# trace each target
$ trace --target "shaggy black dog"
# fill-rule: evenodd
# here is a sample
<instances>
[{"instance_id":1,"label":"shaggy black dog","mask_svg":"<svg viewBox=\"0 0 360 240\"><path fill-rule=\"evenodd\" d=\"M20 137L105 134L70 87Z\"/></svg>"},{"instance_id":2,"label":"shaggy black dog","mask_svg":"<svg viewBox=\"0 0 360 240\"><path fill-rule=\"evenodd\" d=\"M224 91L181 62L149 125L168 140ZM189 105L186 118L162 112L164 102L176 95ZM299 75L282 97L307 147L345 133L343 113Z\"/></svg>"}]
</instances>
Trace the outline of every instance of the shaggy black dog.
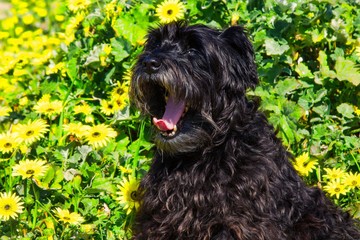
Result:
<instances>
[{"instance_id":1,"label":"shaggy black dog","mask_svg":"<svg viewBox=\"0 0 360 240\"><path fill-rule=\"evenodd\" d=\"M273 128L267 121L263 113L258 111L256 102L245 97L246 89L255 87L258 81L252 46L241 27L231 27L222 32L201 25L191 26L181 23L171 23L150 31L145 47L136 64L131 85L131 99L144 114L151 116L156 133L155 140L157 150L150 170L141 182L142 194L142 203L134 226L134 239L189 239L292 240L323 240L360 239L360 235L349 215L336 208L318 187L307 187L290 164L291 157L275 134Z\"/></svg>"}]
</instances>

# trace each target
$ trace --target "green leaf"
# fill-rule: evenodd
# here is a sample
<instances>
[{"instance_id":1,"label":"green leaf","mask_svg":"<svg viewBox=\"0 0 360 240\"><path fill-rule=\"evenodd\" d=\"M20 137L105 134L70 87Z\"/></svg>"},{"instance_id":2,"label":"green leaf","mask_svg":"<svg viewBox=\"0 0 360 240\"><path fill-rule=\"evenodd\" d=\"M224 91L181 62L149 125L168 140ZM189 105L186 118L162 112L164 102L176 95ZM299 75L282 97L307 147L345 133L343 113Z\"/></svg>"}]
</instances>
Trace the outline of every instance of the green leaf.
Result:
<instances>
[{"instance_id":1,"label":"green leaf","mask_svg":"<svg viewBox=\"0 0 360 240\"><path fill-rule=\"evenodd\" d=\"M325 28L320 32L319 33L319 29L317 29L313 30L311 33L309 33L311 37L313 42L316 43L320 42L325 38L325 34L326 34Z\"/></svg>"},{"instance_id":2,"label":"green leaf","mask_svg":"<svg viewBox=\"0 0 360 240\"><path fill-rule=\"evenodd\" d=\"M283 105L283 115L292 120L295 122L297 122L304 114L304 110L300 106L293 102L288 100L286 100L286 101Z\"/></svg>"},{"instance_id":3,"label":"green leaf","mask_svg":"<svg viewBox=\"0 0 360 240\"><path fill-rule=\"evenodd\" d=\"M69 59L66 66L67 66L67 73L71 80L74 81L76 80L78 75L77 58L74 57L74 58Z\"/></svg>"},{"instance_id":4,"label":"green leaf","mask_svg":"<svg viewBox=\"0 0 360 240\"><path fill-rule=\"evenodd\" d=\"M313 76L312 72L309 69L304 63L300 63L296 65L295 70L298 73L300 77L307 77L312 78Z\"/></svg>"},{"instance_id":5,"label":"green leaf","mask_svg":"<svg viewBox=\"0 0 360 240\"><path fill-rule=\"evenodd\" d=\"M336 76L335 72L331 70L330 69L327 62L327 56L325 52L324 51L320 51L317 59L320 64L320 71L316 73L320 73L320 75L316 74L315 75L315 82L318 84L322 84L323 77L324 78L335 78Z\"/></svg>"},{"instance_id":6,"label":"green leaf","mask_svg":"<svg viewBox=\"0 0 360 240\"><path fill-rule=\"evenodd\" d=\"M106 75L105 79L103 80L107 83L110 84L111 82L111 78L113 75L116 69L116 67L113 67Z\"/></svg>"},{"instance_id":7,"label":"green leaf","mask_svg":"<svg viewBox=\"0 0 360 240\"><path fill-rule=\"evenodd\" d=\"M354 85L357 86L360 84L360 73L354 62L343 57L338 57L335 64L336 76L340 81L348 81Z\"/></svg>"},{"instance_id":8,"label":"green leaf","mask_svg":"<svg viewBox=\"0 0 360 240\"><path fill-rule=\"evenodd\" d=\"M118 38L114 38L112 39L111 40L111 44L112 50L111 52L113 56L114 54L115 60L116 62L120 62L129 56L130 47L128 41L124 39Z\"/></svg>"},{"instance_id":9,"label":"green leaf","mask_svg":"<svg viewBox=\"0 0 360 240\"><path fill-rule=\"evenodd\" d=\"M293 143L295 140L295 133L291 127L290 128L289 122L285 116L281 116L280 119L280 128L283 133L284 137L286 137L286 140L287 144Z\"/></svg>"},{"instance_id":10,"label":"green leaf","mask_svg":"<svg viewBox=\"0 0 360 240\"><path fill-rule=\"evenodd\" d=\"M94 68L96 68L100 66L100 54L102 51L102 47L99 45L97 45L93 47L93 48L90 52L86 59L85 63L84 64L85 66L89 66L89 65Z\"/></svg>"},{"instance_id":11,"label":"green leaf","mask_svg":"<svg viewBox=\"0 0 360 240\"><path fill-rule=\"evenodd\" d=\"M118 36L120 36L128 40L133 46L138 45L138 41L143 41L147 33L146 28L144 28L135 23L133 18L132 20L132 18L128 16L124 16L124 18L120 18L116 20L114 25L113 27Z\"/></svg>"},{"instance_id":12,"label":"green leaf","mask_svg":"<svg viewBox=\"0 0 360 240\"><path fill-rule=\"evenodd\" d=\"M329 106L325 104L322 105L314 107L313 108L312 110L317 113L321 116L325 116L323 115L328 114L329 110Z\"/></svg>"},{"instance_id":13,"label":"green leaf","mask_svg":"<svg viewBox=\"0 0 360 240\"><path fill-rule=\"evenodd\" d=\"M289 49L289 48L288 44L281 44L273 39L271 38L269 38L265 40L265 45L266 53L269 55L281 55Z\"/></svg>"},{"instance_id":14,"label":"green leaf","mask_svg":"<svg viewBox=\"0 0 360 240\"><path fill-rule=\"evenodd\" d=\"M300 85L300 83L294 78L288 78L282 81L279 81L275 87L275 91L280 95L284 96L291 93L293 91L297 89Z\"/></svg>"},{"instance_id":15,"label":"green leaf","mask_svg":"<svg viewBox=\"0 0 360 240\"><path fill-rule=\"evenodd\" d=\"M89 193L93 193L105 191L109 193L114 194L116 193L116 187L109 178L103 178L99 177L101 178L95 178L92 183L92 185L90 189L88 189Z\"/></svg>"},{"instance_id":16,"label":"green leaf","mask_svg":"<svg viewBox=\"0 0 360 240\"><path fill-rule=\"evenodd\" d=\"M324 88L320 89L320 90L316 92L314 101L313 102L313 103L317 103L318 102L323 101L323 99L327 94L328 91L325 89Z\"/></svg>"},{"instance_id":17,"label":"green leaf","mask_svg":"<svg viewBox=\"0 0 360 240\"><path fill-rule=\"evenodd\" d=\"M77 149L80 154L81 159L84 161L85 161L85 160L88 155L92 150L92 148L91 147L87 145L85 145L77 147Z\"/></svg>"},{"instance_id":18,"label":"green leaf","mask_svg":"<svg viewBox=\"0 0 360 240\"><path fill-rule=\"evenodd\" d=\"M336 108L338 112L344 116L345 117L349 118L353 118L355 116L353 115L354 111L353 106L347 103L343 103L341 104Z\"/></svg>"}]
</instances>

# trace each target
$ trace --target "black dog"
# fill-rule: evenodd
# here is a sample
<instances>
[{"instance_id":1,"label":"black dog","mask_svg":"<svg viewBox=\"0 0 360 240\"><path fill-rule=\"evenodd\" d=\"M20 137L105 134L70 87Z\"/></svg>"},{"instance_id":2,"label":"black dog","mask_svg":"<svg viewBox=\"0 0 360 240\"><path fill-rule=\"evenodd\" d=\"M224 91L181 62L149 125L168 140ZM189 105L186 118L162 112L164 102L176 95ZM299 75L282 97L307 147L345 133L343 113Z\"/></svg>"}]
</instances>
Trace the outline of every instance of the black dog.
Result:
<instances>
[{"instance_id":1,"label":"black dog","mask_svg":"<svg viewBox=\"0 0 360 240\"><path fill-rule=\"evenodd\" d=\"M360 239L360 233L347 213L343 213L330 202L319 188L307 187L295 171L289 161L292 157L284 148L263 114L257 110L257 103L245 97L246 89L255 87L258 81L252 46L241 27L231 27L224 31L215 30L201 25L187 26L182 23L172 23L150 31L144 51L140 56L134 70L131 86L131 99L142 112L153 117L152 121L157 131L155 139L157 151L150 170L142 181L142 203L134 228L134 239L189 239L294 240L323 240Z\"/></svg>"}]
</instances>

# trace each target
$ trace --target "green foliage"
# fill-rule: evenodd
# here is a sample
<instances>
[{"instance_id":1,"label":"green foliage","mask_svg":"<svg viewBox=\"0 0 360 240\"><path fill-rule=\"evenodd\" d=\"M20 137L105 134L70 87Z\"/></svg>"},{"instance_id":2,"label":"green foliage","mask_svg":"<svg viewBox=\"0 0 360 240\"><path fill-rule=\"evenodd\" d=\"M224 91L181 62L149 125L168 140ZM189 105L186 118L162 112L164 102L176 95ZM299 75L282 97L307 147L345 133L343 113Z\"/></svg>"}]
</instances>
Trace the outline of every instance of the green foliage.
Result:
<instances>
[{"instance_id":1,"label":"green foliage","mask_svg":"<svg viewBox=\"0 0 360 240\"><path fill-rule=\"evenodd\" d=\"M29 239L127 239L131 237L130 227L136 208L136 197L124 201L123 195L135 197L137 182L149 168L153 148L148 120L141 118L136 110L130 107L127 93L132 67L145 42L147 29L158 26L160 19L155 14L161 1L103 1L83 0L77 5L71 1L59 0L55 1L43 0L31 1L13 0L0 5L0 30L0 173L0 193L11 192L20 197L23 208L15 217L5 221L0 207L0 239L16 238ZM183 3L186 9L184 17L189 23L202 23L219 29L237 24L245 26L254 45L261 84L248 96L261 98L261 109L265 112L289 151L298 156L293 162L308 183L322 187L331 185L332 179L346 185L346 174L352 173L356 175L360 172L359 110L360 56L360 6L358 1L302 0L281 1L277 0L255 1L200 1L190 0ZM344 193L336 195L329 191L329 196L339 205L360 218L360 177L356 186L347 186ZM14 176L14 168L27 159L46 161L46 172L26 178L22 174ZM28 123L43 119L47 124L43 133L32 133ZM337 178L324 177L329 173L325 169L341 169L345 175ZM75 220L67 223L56 209L69 210ZM25 134L37 136L36 140L24 143ZM305 164L313 163L315 168L305 168ZM300 158L304 152L311 159ZM0 197L0 206L5 201ZM15 131L22 126L23 131Z\"/></svg>"}]
</instances>

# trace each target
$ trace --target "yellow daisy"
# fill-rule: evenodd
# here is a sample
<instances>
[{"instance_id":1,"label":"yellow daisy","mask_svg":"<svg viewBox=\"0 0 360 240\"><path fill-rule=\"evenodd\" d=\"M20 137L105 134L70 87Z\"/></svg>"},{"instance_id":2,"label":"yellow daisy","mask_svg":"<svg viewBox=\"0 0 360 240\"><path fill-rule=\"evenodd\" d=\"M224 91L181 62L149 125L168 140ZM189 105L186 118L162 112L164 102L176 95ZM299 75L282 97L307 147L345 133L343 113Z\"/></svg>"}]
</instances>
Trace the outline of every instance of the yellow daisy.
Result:
<instances>
[{"instance_id":1,"label":"yellow daisy","mask_svg":"<svg viewBox=\"0 0 360 240\"><path fill-rule=\"evenodd\" d=\"M7 193L0 193L0 220L4 220L6 221L10 219L11 218L15 219L20 212L21 214L23 207L23 202L19 201L22 200L14 193L15 194Z\"/></svg>"},{"instance_id":2,"label":"yellow daisy","mask_svg":"<svg viewBox=\"0 0 360 240\"><path fill-rule=\"evenodd\" d=\"M111 101L105 100L101 100L100 105L101 105L100 110L101 112L107 116L114 114L118 109L117 110L117 105L115 104Z\"/></svg>"},{"instance_id":3,"label":"yellow daisy","mask_svg":"<svg viewBox=\"0 0 360 240\"><path fill-rule=\"evenodd\" d=\"M116 131L114 130L110 127L104 124L100 124L88 128L84 135L89 144L95 147L96 148L104 147L111 139L111 138L115 138L117 135Z\"/></svg>"},{"instance_id":4,"label":"yellow daisy","mask_svg":"<svg viewBox=\"0 0 360 240\"><path fill-rule=\"evenodd\" d=\"M56 115L54 114L59 114L62 112L63 108L62 102L58 100L51 101L49 100L44 100L40 99L34 107L34 109L37 113L46 115L47 116Z\"/></svg>"},{"instance_id":5,"label":"yellow daisy","mask_svg":"<svg viewBox=\"0 0 360 240\"><path fill-rule=\"evenodd\" d=\"M12 109L10 107L4 106L0 106L0 117L3 117L11 115L8 113L12 112Z\"/></svg>"},{"instance_id":6,"label":"yellow daisy","mask_svg":"<svg viewBox=\"0 0 360 240\"><path fill-rule=\"evenodd\" d=\"M324 190L330 194L332 196L336 195L336 198L339 198L341 194L344 195L350 190L343 184L339 181L333 180L329 182L328 182L326 186L324 186Z\"/></svg>"},{"instance_id":7,"label":"yellow daisy","mask_svg":"<svg viewBox=\"0 0 360 240\"><path fill-rule=\"evenodd\" d=\"M351 173L346 173L344 177L344 185L350 188L351 189L360 188L360 175L358 173L354 173L356 174L349 172Z\"/></svg>"},{"instance_id":8,"label":"yellow daisy","mask_svg":"<svg viewBox=\"0 0 360 240\"><path fill-rule=\"evenodd\" d=\"M68 0L67 3L68 3L68 7L71 11L76 12L80 10L83 10L87 8L91 3L91 1L89 0Z\"/></svg>"},{"instance_id":9,"label":"yellow daisy","mask_svg":"<svg viewBox=\"0 0 360 240\"><path fill-rule=\"evenodd\" d=\"M91 127L87 125L83 125L82 123L71 123L63 125L63 129L69 134L67 135L75 135L75 136L80 138L84 136L85 132Z\"/></svg>"},{"instance_id":10,"label":"yellow daisy","mask_svg":"<svg viewBox=\"0 0 360 240\"><path fill-rule=\"evenodd\" d=\"M131 81L132 77L132 73L133 75L132 70L131 68L130 68L126 70L124 76L123 74L122 80L124 81L123 85L127 86L130 84L127 84ZM119 83L118 84L119 86Z\"/></svg>"},{"instance_id":11,"label":"yellow daisy","mask_svg":"<svg viewBox=\"0 0 360 240\"><path fill-rule=\"evenodd\" d=\"M130 214L133 209L138 209L140 204L139 199L139 181L137 180L133 177L128 177L130 178L124 178L123 180L118 187L120 191L118 193L119 197L117 199L126 211L126 214Z\"/></svg>"},{"instance_id":12,"label":"yellow daisy","mask_svg":"<svg viewBox=\"0 0 360 240\"><path fill-rule=\"evenodd\" d=\"M14 125L13 130L13 132L16 136L17 140L23 142L27 144L30 144L38 140L43 137L44 137L44 134L48 131L47 127L48 127L47 123L43 120L42 119L38 119L33 121L29 120L26 124L20 124Z\"/></svg>"},{"instance_id":13,"label":"yellow daisy","mask_svg":"<svg viewBox=\"0 0 360 240\"><path fill-rule=\"evenodd\" d=\"M177 0L166 0L158 6L157 6L155 15L159 17L161 23L167 23L180 19L184 17L185 7L183 3Z\"/></svg>"},{"instance_id":14,"label":"yellow daisy","mask_svg":"<svg viewBox=\"0 0 360 240\"><path fill-rule=\"evenodd\" d=\"M315 168L318 163L316 160L311 160L308 153L303 153L303 154L299 156L295 159L294 166L295 170L301 175L304 176L308 176Z\"/></svg>"},{"instance_id":15,"label":"yellow daisy","mask_svg":"<svg viewBox=\"0 0 360 240\"><path fill-rule=\"evenodd\" d=\"M111 96L111 101L114 105L115 107L113 108L117 110L115 111L121 110L126 106L128 97L127 96L126 94L120 95L116 94Z\"/></svg>"},{"instance_id":16,"label":"yellow daisy","mask_svg":"<svg viewBox=\"0 0 360 240\"><path fill-rule=\"evenodd\" d=\"M0 152L5 153L9 153L13 151L18 145L18 141L17 143L15 135L9 132L5 133L0 134Z\"/></svg>"},{"instance_id":17,"label":"yellow daisy","mask_svg":"<svg viewBox=\"0 0 360 240\"><path fill-rule=\"evenodd\" d=\"M74 225L78 225L85 221L83 217L79 214L74 212L70 213L69 210L65 209L57 208L55 210L56 215L58 216L59 220L65 223L68 223Z\"/></svg>"},{"instance_id":18,"label":"yellow daisy","mask_svg":"<svg viewBox=\"0 0 360 240\"><path fill-rule=\"evenodd\" d=\"M80 105L75 106L74 109L75 114L78 114L82 113L86 115L88 115L92 113L92 108L85 102Z\"/></svg>"},{"instance_id":19,"label":"yellow daisy","mask_svg":"<svg viewBox=\"0 0 360 240\"><path fill-rule=\"evenodd\" d=\"M334 169L328 168L324 168L324 169L326 173L323 177L326 179L328 179L330 181L335 180L339 180L343 178L345 174L345 171L339 168L332 168Z\"/></svg>"},{"instance_id":20,"label":"yellow daisy","mask_svg":"<svg viewBox=\"0 0 360 240\"><path fill-rule=\"evenodd\" d=\"M20 161L18 164L14 165L13 169L12 176L21 176L23 179L28 178L32 178L37 179L45 175L46 172L48 168L47 162L42 160L30 160L26 159L25 161Z\"/></svg>"},{"instance_id":21,"label":"yellow daisy","mask_svg":"<svg viewBox=\"0 0 360 240\"><path fill-rule=\"evenodd\" d=\"M112 90L111 95L120 95L120 96L124 95L128 95L128 91L129 89L128 85L124 83L122 84L121 84L118 82L116 87Z\"/></svg>"}]
</instances>

